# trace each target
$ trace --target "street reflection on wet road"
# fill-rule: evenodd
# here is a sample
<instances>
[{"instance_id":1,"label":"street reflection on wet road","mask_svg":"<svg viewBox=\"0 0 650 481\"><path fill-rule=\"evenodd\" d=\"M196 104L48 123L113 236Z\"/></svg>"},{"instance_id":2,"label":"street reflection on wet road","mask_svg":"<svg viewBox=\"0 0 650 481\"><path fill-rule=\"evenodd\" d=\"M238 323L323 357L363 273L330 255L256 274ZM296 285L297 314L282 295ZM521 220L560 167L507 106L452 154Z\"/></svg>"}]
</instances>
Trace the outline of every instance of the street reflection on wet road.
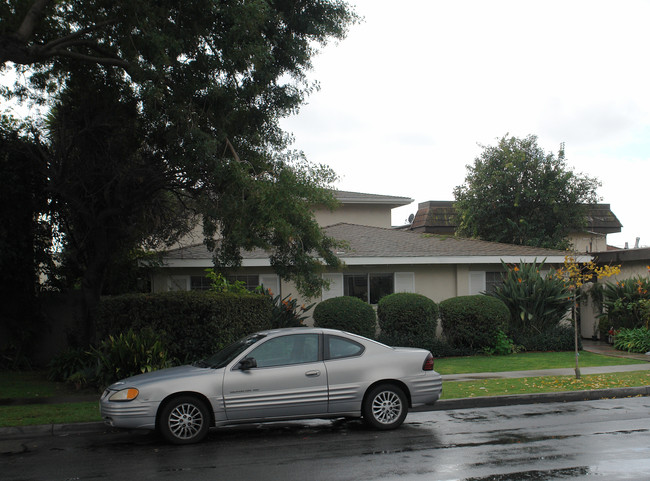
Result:
<instances>
[{"instance_id":1,"label":"street reflection on wet road","mask_svg":"<svg viewBox=\"0 0 650 481\"><path fill-rule=\"evenodd\" d=\"M411 413L402 429L388 432L373 431L358 421L315 421L250 425L213 430L204 444L189 446L167 446L154 434L112 432L17 440L11 449L3 449L0 458L0 473L3 480L133 479L180 480L328 480L395 480L406 481L461 480L502 481L563 479L650 480L650 398L624 399Z\"/></svg>"}]
</instances>

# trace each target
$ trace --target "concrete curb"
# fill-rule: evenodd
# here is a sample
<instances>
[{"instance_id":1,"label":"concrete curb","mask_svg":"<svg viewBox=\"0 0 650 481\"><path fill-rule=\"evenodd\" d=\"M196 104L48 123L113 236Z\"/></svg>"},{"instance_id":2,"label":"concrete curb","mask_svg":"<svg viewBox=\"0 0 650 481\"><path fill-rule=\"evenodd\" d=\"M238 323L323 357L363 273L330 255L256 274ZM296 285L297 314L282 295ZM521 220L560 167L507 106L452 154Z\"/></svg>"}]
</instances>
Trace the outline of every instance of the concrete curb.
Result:
<instances>
[{"instance_id":1,"label":"concrete curb","mask_svg":"<svg viewBox=\"0 0 650 481\"><path fill-rule=\"evenodd\" d=\"M574 391L502 396L487 396L481 397L440 400L431 406L422 406L411 410L410 412L427 412L462 409L545 403L582 401L646 396L650 396L650 386L642 386L640 387L620 388L596 390ZM0 437L4 440L46 436L56 437L61 436L106 433L116 430L100 422L92 423L79 423L8 427L0 428Z\"/></svg>"}]
</instances>

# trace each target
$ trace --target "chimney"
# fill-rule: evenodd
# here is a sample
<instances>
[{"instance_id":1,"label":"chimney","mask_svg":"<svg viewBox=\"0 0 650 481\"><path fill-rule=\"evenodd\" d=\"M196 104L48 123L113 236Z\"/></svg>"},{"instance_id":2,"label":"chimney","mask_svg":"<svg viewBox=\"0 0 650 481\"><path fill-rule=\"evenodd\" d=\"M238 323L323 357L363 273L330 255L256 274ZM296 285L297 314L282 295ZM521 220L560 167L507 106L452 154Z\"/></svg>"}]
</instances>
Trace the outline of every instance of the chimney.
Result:
<instances>
[{"instance_id":1,"label":"chimney","mask_svg":"<svg viewBox=\"0 0 650 481\"><path fill-rule=\"evenodd\" d=\"M641 237L636 237L635 246L635 248L639 248L640 238Z\"/></svg>"}]
</instances>

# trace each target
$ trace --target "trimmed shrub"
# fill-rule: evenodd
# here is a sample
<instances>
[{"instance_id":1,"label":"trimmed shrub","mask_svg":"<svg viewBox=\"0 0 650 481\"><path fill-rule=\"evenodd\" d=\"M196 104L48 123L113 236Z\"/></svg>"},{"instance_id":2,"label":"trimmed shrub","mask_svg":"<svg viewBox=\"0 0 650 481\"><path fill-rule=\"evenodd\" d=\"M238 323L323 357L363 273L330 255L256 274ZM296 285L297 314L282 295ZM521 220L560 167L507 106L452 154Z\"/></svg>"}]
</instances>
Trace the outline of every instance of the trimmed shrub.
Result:
<instances>
[{"instance_id":1,"label":"trimmed shrub","mask_svg":"<svg viewBox=\"0 0 650 481\"><path fill-rule=\"evenodd\" d=\"M182 362L192 361L206 357L246 335L257 331L271 328L271 316L272 304L267 297L257 294L220 293L212 292L167 292L150 294L131 294L101 299L95 318L99 339L104 339L111 335L115 336L132 329L137 332L147 327L153 330L167 349L170 356Z\"/></svg>"},{"instance_id":2,"label":"trimmed shrub","mask_svg":"<svg viewBox=\"0 0 650 481\"><path fill-rule=\"evenodd\" d=\"M494 347L499 330L504 332L507 328L510 312L505 304L497 298L485 295L473 295L471 296L463 296L447 299L440 304L440 314L442 323L443 333L452 346L480 351L484 348Z\"/></svg>"},{"instance_id":3,"label":"trimmed shrub","mask_svg":"<svg viewBox=\"0 0 650 481\"><path fill-rule=\"evenodd\" d=\"M349 296L343 296L326 300L320 303L315 307L313 315L314 321L314 325L318 327L338 329L361 335L370 338L374 338L376 330L376 315L374 310L370 305L355 297Z\"/></svg>"},{"instance_id":4,"label":"trimmed shrub","mask_svg":"<svg viewBox=\"0 0 650 481\"><path fill-rule=\"evenodd\" d=\"M409 347L421 347L428 344L435 338L438 315L438 307L435 302L423 295L411 293L396 293L383 297L379 302L377 312L379 326L381 330L380 340L384 343Z\"/></svg>"},{"instance_id":5,"label":"trimmed shrub","mask_svg":"<svg viewBox=\"0 0 650 481\"><path fill-rule=\"evenodd\" d=\"M551 351L572 351L575 347L575 338L573 325L567 325L561 324L548 328L541 332L535 332L521 333L513 332L511 335L513 340L517 345L521 345L527 351L540 351L544 352ZM578 348L582 350L582 342L580 337L578 337Z\"/></svg>"}]
</instances>

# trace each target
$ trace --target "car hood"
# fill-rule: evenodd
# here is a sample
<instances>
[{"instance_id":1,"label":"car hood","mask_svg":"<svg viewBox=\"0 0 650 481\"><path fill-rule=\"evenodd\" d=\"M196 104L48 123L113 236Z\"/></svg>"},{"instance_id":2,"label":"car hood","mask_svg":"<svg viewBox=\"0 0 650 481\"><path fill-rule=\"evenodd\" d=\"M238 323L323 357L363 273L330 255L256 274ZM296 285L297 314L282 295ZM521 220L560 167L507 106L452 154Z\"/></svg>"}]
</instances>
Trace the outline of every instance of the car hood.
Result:
<instances>
[{"instance_id":1,"label":"car hood","mask_svg":"<svg viewBox=\"0 0 650 481\"><path fill-rule=\"evenodd\" d=\"M123 379L109 386L109 389L116 390L122 389L126 387L137 387L163 381L168 381L176 379L185 379L213 374L218 370L207 368L198 367L190 365L181 366L163 369L142 374Z\"/></svg>"}]
</instances>

